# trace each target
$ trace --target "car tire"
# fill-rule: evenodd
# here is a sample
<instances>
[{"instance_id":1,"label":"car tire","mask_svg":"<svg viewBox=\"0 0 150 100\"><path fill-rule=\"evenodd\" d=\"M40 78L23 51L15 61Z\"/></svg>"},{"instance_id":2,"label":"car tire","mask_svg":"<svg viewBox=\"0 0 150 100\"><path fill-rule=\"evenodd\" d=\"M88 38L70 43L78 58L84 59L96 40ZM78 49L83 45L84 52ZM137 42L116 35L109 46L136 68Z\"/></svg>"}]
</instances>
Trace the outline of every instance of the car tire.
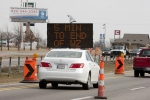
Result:
<instances>
[{"instance_id":1,"label":"car tire","mask_svg":"<svg viewBox=\"0 0 150 100\"><path fill-rule=\"evenodd\" d=\"M44 89L47 87L47 83L41 81L40 83L39 81L39 88Z\"/></svg>"},{"instance_id":2,"label":"car tire","mask_svg":"<svg viewBox=\"0 0 150 100\"><path fill-rule=\"evenodd\" d=\"M139 77L139 71L138 70L134 70L134 77Z\"/></svg>"},{"instance_id":3,"label":"car tire","mask_svg":"<svg viewBox=\"0 0 150 100\"><path fill-rule=\"evenodd\" d=\"M110 58L113 58L113 56L110 56Z\"/></svg>"},{"instance_id":4,"label":"car tire","mask_svg":"<svg viewBox=\"0 0 150 100\"><path fill-rule=\"evenodd\" d=\"M93 84L93 88L98 88L98 82L95 84Z\"/></svg>"},{"instance_id":5,"label":"car tire","mask_svg":"<svg viewBox=\"0 0 150 100\"><path fill-rule=\"evenodd\" d=\"M89 73L88 79L86 84L82 84L84 90L89 90L90 89L91 81L91 77Z\"/></svg>"},{"instance_id":6,"label":"car tire","mask_svg":"<svg viewBox=\"0 0 150 100\"><path fill-rule=\"evenodd\" d=\"M51 83L52 87L54 88L58 87L58 83Z\"/></svg>"},{"instance_id":7,"label":"car tire","mask_svg":"<svg viewBox=\"0 0 150 100\"><path fill-rule=\"evenodd\" d=\"M142 77L146 76L145 75L144 71L140 71L140 76Z\"/></svg>"}]
</instances>

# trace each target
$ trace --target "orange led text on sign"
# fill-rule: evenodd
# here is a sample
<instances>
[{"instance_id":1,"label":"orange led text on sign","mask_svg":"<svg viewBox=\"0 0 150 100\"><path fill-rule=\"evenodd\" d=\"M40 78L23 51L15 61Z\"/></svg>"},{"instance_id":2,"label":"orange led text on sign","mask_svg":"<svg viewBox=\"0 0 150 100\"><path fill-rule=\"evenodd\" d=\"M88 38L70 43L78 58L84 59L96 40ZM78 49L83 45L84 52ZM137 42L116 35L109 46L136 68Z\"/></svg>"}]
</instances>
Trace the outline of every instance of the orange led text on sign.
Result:
<instances>
[{"instance_id":1,"label":"orange led text on sign","mask_svg":"<svg viewBox=\"0 0 150 100\"><path fill-rule=\"evenodd\" d=\"M70 39L70 47L75 47L80 48L81 46L80 47L81 40L85 39L86 37L86 33L81 30L82 29L81 25L73 25L75 24L65 25L64 29L65 28L64 30L65 32L61 32L59 31L60 29L59 28L59 24L55 24L54 27L54 29L55 33L54 31L56 41L55 39L54 43L54 46L57 47L62 47L60 46L64 45L65 37L65 35L69 35ZM68 32L69 30L69 34L65 34L65 33L67 31Z\"/></svg>"}]
</instances>

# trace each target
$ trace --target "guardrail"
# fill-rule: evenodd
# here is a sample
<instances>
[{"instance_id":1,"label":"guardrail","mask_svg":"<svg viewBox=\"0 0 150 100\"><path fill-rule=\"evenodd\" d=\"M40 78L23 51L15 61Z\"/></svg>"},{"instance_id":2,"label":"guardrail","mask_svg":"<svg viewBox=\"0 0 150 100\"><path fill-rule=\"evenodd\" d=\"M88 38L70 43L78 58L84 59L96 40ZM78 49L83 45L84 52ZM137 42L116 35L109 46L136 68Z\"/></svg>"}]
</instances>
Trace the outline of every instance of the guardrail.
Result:
<instances>
[{"instance_id":1,"label":"guardrail","mask_svg":"<svg viewBox=\"0 0 150 100\"><path fill-rule=\"evenodd\" d=\"M17 58L17 62L18 62L16 66L12 66L13 57L12 59L12 57L9 57L9 63L8 61L9 65L7 66L5 66L5 72L10 73L11 73L13 67L15 67L18 73L19 71L19 73L22 72L23 72L23 66L19 63L21 62L21 58L19 57ZM115 63L115 58L116 60L115 56L111 57L109 56L105 56L104 59L105 64L111 63ZM94 55L92 56L94 60L98 65L100 62L101 55ZM125 63L132 63L133 61L133 57L135 56L125 56L127 57L123 59L125 59ZM2 72L2 67L3 69L2 64L2 57L0 57L0 75ZM36 59L38 59L42 60L43 57L41 56ZM38 67L38 64L37 65Z\"/></svg>"},{"instance_id":2,"label":"guardrail","mask_svg":"<svg viewBox=\"0 0 150 100\"><path fill-rule=\"evenodd\" d=\"M12 68L16 67L14 68L18 71L17 72L21 73L22 71L23 73L23 66L20 64L21 60L20 59L22 58L18 57L17 60L17 64L18 65L14 66L12 66L12 59L13 61L12 57L10 57L8 58L9 62L8 61L9 65L2 67L2 62L3 64L2 59L2 57L0 57L0 74L3 72L8 73L8 74L12 73ZM38 59L42 60L43 56L40 57L36 59ZM38 67L38 64L37 65ZM2 69L3 69L3 70L2 71ZM4 70L5 70L6 71L4 71Z\"/></svg>"}]
</instances>

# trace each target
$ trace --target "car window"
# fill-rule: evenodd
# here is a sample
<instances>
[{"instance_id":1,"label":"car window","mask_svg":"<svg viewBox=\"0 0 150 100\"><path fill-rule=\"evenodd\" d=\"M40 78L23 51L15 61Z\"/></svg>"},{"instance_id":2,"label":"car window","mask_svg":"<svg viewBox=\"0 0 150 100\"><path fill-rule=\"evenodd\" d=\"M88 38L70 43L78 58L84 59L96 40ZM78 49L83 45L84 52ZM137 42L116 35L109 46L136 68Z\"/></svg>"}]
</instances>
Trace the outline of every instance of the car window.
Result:
<instances>
[{"instance_id":1,"label":"car window","mask_svg":"<svg viewBox=\"0 0 150 100\"><path fill-rule=\"evenodd\" d=\"M86 53L86 58L88 61L92 61L93 63L93 59L91 59L91 58L88 51Z\"/></svg>"},{"instance_id":2,"label":"car window","mask_svg":"<svg viewBox=\"0 0 150 100\"><path fill-rule=\"evenodd\" d=\"M91 59L91 61L95 62L94 61L94 60L92 56L89 52L87 52Z\"/></svg>"},{"instance_id":3,"label":"car window","mask_svg":"<svg viewBox=\"0 0 150 100\"><path fill-rule=\"evenodd\" d=\"M50 51L48 55L46 56L49 57L59 57L72 58L81 58L82 54L82 52L70 51Z\"/></svg>"},{"instance_id":4,"label":"car window","mask_svg":"<svg viewBox=\"0 0 150 100\"><path fill-rule=\"evenodd\" d=\"M110 51L110 48L106 48L104 49L102 50L104 51Z\"/></svg>"},{"instance_id":5,"label":"car window","mask_svg":"<svg viewBox=\"0 0 150 100\"><path fill-rule=\"evenodd\" d=\"M141 54L141 56L150 56L150 50L143 50Z\"/></svg>"}]
</instances>

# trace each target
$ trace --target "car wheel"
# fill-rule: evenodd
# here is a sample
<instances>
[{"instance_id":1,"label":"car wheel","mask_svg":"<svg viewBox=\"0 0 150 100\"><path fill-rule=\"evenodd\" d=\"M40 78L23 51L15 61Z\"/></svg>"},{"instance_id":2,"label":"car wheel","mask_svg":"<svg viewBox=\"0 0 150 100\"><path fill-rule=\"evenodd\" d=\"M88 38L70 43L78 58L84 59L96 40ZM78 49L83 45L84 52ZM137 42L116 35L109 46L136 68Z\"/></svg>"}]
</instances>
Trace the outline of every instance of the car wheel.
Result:
<instances>
[{"instance_id":1,"label":"car wheel","mask_svg":"<svg viewBox=\"0 0 150 100\"><path fill-rule=\"evenodd\" d=\"M140 76L143 77L145 76L145 73L142 71L140 71Z\"/></svg>"},{"instance_id":2,"label":"car wheel","mask_svg":"<svg viewBox=\"0 0 150 100\"><path fill-rule=\"evenodd\" d=\"M52 87L56 88L57 86L58 88L58 83L51 83Z\"/></svg>"},{"instance_id":3,"label":"car wheel","mask_svg":"<svg viewBox=\"0 0 150 100\"><path fill-rule=\"evenodd\" d=\"M139 77L139 71L135 70L134 71L134 77Z\"/></svg>"},{"instance_id":4,"label":"car wheel","mask_svg":"<svg viewBox=\"0 0 150 100\"><path fill-rule=\"evenodd\" d=\"M47 83L41 81L40 83L39 81L39 88L44 89L47 87Z\"/></svg>"},{"instance_id":5,"label":"car wheel","mask_svg":"<svg viewBox=\"0 0 150 100\"><path fill-rule=\"evenodd\" d=\"M89 90L90 89L91 81L91 77L89 73L88 79L86 84L83 84L83 89L85 90Z\"/></svg>"},{"instance_id":6,"label":"car wheel","mask_svg":"<svg viewBox=\"0 0 150 100\"><path fill-rule=\"evenodd\" d=\"M98 82L95 84L93 84L93 88L98 88Z\"/></svg>"}]
</instances>

